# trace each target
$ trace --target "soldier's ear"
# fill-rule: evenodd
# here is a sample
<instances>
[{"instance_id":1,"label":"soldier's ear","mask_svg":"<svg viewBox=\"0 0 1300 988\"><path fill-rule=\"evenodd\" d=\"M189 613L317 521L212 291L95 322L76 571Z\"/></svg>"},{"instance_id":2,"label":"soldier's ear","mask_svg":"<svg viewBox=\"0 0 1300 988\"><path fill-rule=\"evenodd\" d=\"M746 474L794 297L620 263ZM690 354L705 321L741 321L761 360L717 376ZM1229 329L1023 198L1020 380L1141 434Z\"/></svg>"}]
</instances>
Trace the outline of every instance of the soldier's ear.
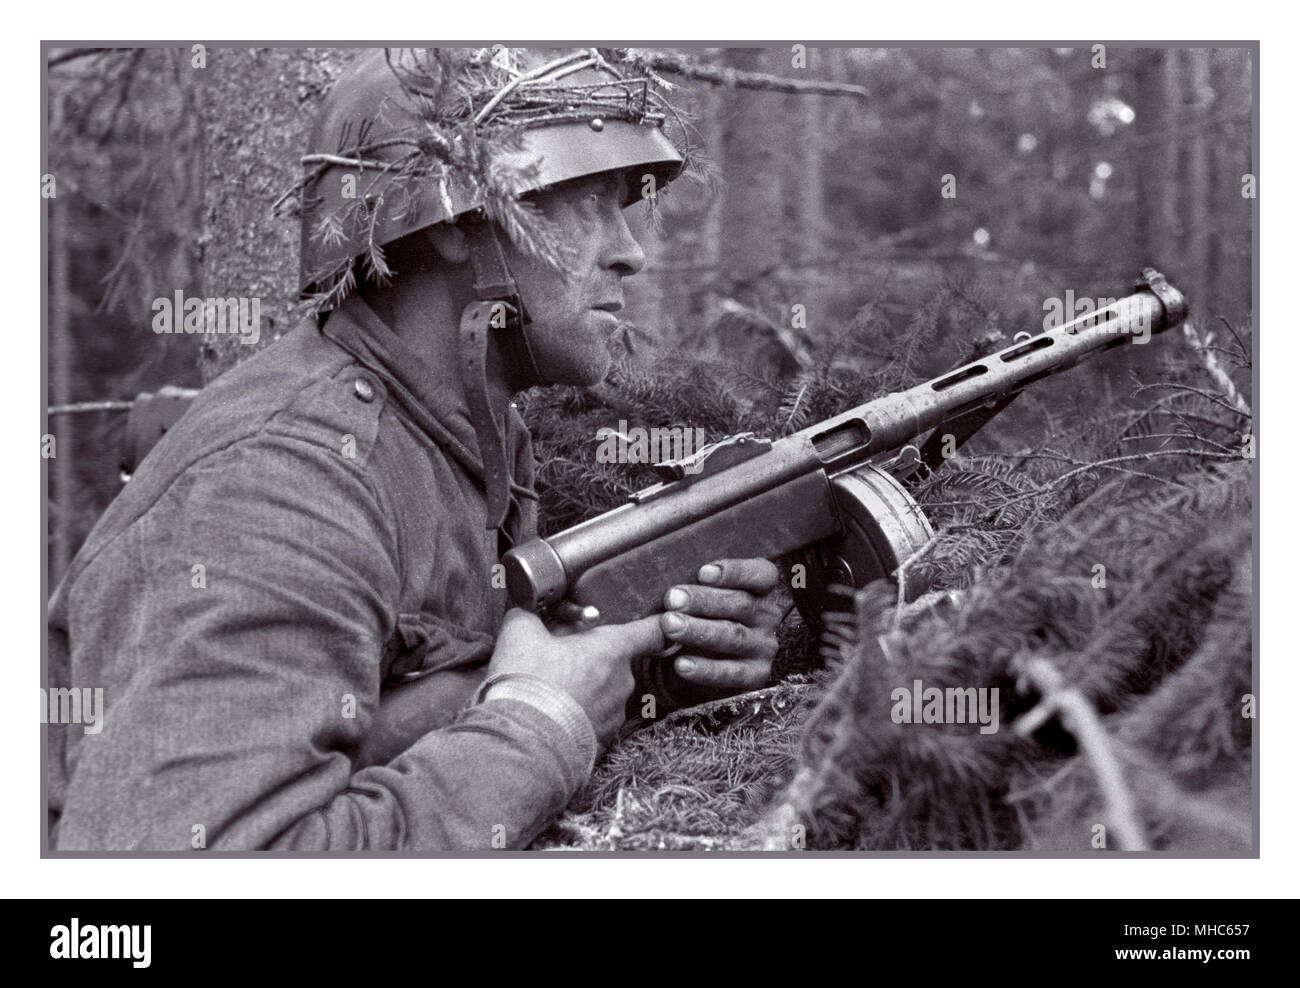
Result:
<instances>
[{"instance_id":1,"label":"soldier's ear","mask_svg":"<svg viewBox=\"0 0 1300 988\"><path fill-rule=\"evenodd\" d=\"M428 242L445 261L454 265L463 264L469 260L469 250L465 234L453 224L440 223L427 228L426 235Z\"/></svg>"}]
</instances>

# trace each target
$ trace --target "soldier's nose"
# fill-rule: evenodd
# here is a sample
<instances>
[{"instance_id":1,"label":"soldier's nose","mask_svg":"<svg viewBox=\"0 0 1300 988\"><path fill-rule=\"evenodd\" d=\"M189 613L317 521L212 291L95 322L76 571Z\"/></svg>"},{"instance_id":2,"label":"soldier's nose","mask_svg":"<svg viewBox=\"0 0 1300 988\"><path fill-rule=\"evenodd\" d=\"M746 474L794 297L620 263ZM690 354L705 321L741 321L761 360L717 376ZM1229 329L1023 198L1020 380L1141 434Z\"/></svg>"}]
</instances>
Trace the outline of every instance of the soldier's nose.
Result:
<instances>
[{"instance_id":1,"label":"soldier's nose","mask_svg":"<svg viewBox=\"0 0 1300 988\"><path fill-rule=\"evenodd\" d=\"M646 260L644 251L632 233L621 211L613 222L614 227L607 241L608 246L602 259L604 267L616 271L622 278L638 273L644 268Z\"/></svg>"}]
</instances>

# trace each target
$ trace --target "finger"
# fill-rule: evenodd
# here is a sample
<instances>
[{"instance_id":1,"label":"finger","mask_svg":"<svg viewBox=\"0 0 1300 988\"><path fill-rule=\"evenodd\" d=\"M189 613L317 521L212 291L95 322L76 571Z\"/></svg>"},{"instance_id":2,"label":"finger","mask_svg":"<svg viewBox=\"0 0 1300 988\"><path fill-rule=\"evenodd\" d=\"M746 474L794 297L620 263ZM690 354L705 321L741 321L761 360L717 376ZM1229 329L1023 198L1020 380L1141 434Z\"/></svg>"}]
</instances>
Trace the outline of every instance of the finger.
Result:
<instances>
[{"instance_id":1,"label":"finger","mask_svg":"<svg viewBox=\"0 0 1300 988\"><path fill-rule=\"evenodd\" d=\"M761 688L767 684L770 676L770 663L760 660L744 660L716 659L692 655L676 658L673 668L682 678L698 685L746 690Z\"/></svg>"},{"instance_id":2,"label":"finger","mask_svg":"<svg viewBox=\"0 0 1300 988\"><path fill-rule=\"evenodd\" d=\"M652 616L618 625L608 625L582 632L609 649L614 660L630 660L636 656L662 651L668 644L660 627L659 616Z\"/></svg>"},{"instance_id":3,"label":"finger","mask_svg":"<svg viewBox=\"0 0 1300 988\"><path fill-rule=\"evenodd\" d=\"M664 604L665 609L698 616L733 620L749 625L756 623L756 599L749 591L694 585L677 585L665 593Z\"/></svg>"},{"instance_id":4,"label":"finger","mask_svg":"<svg viewBox=\"0 0 1300 988\"><path fill-rule=\"evenodd\" d=\"M774 563L767 559L756 558L752 559L727 559L715 560L699 569L698 578L702 584L746 590L759 595L765 595L775 589L779 582L779 572Z\"/></svg>"},{"instance_id":5,"label":"finger","mask_svg":"<svg viewBox=\"0 0 1300 988\"><path fill-rule=\"evenodd\" d=\"M758 656L770 659L776 652L776 639L770 633L754 629L737 622L690 616L675 611L659 615L660 626L667 639L681 644L689 650L711 652L728 655Z\"/></svg>"},{"instance_id":6,"label":"finger","mask_svg":"<svg viewBox=\"0 0 1300 988\"><path fill-rule=\"evenodd\" d=\"M545 626L536 614L515 606L507 611L498 632L498 640L504 639L508 640L513 636L525 635L538 630L545 630Z\"/></svg>"}]
</instances>

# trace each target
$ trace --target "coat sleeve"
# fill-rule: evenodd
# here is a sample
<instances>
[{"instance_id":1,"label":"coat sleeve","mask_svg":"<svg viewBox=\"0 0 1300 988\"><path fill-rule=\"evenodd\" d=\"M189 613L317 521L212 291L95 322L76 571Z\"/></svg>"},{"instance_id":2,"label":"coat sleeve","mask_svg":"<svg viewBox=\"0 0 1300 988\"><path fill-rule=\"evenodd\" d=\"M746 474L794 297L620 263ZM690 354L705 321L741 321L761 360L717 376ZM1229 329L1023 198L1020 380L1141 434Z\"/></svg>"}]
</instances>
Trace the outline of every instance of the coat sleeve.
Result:
<instances>
[{"instance_id":1,"label":"coat sleeve","mask_svg":"<svg viewBox=\"0 0 1300 988\"><path fill-rule=\"evenodd\" d=\"M69 783L57 840L61 849L462 849L524 846L558 815L590 769L585 756L555 719L517 699L496 699L468 708L450 726L426 734L387 763L354 770L353 761L378 707L382 649L394 626L400 581L394 537L362 465L301 439L261 435L213 454L183 473L157 501L83 571L75 592L71 639L75 667L77 649L114 648L109 664L131 671L107 697L104 729L82 744ZM76 640L75 608L116 609L111 633L94 642Z\"/></svg>"}]
</instances>

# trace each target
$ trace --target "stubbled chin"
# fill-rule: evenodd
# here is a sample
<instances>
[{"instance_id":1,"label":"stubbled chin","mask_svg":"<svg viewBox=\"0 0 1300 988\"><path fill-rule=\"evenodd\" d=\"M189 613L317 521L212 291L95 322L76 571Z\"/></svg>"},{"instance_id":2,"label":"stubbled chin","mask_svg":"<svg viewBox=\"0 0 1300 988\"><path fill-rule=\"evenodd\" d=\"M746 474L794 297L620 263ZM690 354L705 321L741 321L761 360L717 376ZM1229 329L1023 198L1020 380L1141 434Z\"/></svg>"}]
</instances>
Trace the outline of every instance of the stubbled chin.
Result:
<instances>
[{"instance_id":1,"label":"stubbled chin","mask_svg":"<svg viewBox=\"0 0 1300 988\"><path fill-rule=\"evenodd\" d=\"M539 332L540 327L535 327L529 337L540 367L549 383L576 386L590 386L603 381L611 366L610 340L620 321L612 314L597 310L588 310L583 316L568 325L564 331L557 331L549 327Z\"/></svg>"},{"instance_id":2,"label":"stubbled chin","mask_svg":"<svg viewBox=\"0 0 1300 988\"><path fill-rule=\"evenodd\" d=\"M601 337L587 345L567 348L561 351L548 354L542 368L551 384L578 386L589 386L601 383L609 372L612 365L612 357L605 340Z\"/></svg>"},{"instance_id":3,"label":"stubbled chin","mask_svg":"<svg viewBox=\"0 0 1300 988\"><path fill-rule=\"evenodd\" d=\"M567 382L574 385L583 386L591 386L601 383L610 371L612 361L607 348L602 345L599 351L583 355L589 359L583 361L581 366L575 366L574 380Z\"/></svg>"}]
</instances>

